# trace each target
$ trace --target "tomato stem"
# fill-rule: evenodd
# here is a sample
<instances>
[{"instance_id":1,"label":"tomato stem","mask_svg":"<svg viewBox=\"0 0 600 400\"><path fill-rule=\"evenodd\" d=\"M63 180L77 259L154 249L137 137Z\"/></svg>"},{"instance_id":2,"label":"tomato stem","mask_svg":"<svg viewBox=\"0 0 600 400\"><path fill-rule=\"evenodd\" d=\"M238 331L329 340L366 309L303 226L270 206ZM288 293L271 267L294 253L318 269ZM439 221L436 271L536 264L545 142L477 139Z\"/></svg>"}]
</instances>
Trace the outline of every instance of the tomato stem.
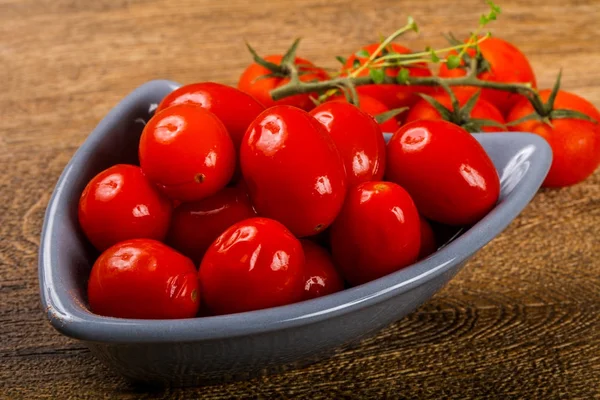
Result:
<instances>
[{"instance_id":1,"label":"tomato stem","mask_svg":"<svg viewBox=\"0 0 600 400\"><path fill-rule=\"evenodd\" d=\"M482 80L474 76L468 76L453 78L427 77L409 77L405 82L399 83L395 77L385 76L383 84L415 85L420 86L471 86L484 88L501 90L524 95L528 97L537 95L537 91L528 83L507 83L493 82ZM353 86L358 86L376 84L370 76L363 76L359 77L341 77L323 81L313 82L290 82L271 91L271 95L274 100L278 100L292 95L315 92L319 92L337 88L341 85L347 85L349 81Z\"/></svg>"}]
</instances>

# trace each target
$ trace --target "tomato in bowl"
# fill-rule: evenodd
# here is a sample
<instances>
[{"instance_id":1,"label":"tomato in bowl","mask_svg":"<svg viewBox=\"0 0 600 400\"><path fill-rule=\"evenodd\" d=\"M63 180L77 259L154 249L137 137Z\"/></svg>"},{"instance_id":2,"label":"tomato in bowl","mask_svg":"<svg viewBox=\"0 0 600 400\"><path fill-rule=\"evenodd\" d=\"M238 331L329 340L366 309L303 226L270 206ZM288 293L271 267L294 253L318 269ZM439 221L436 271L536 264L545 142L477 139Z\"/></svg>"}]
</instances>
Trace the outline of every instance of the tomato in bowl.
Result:
<instances>
[{"instance_id":1,"label":"tomato in bowl","mask_svg":"<svg viewBox=\"0 0 600 400\"><path fill-rule=\"evenodd\" d=\"M170 385L192 385L254 376L316 361L336 350L376 332L413 311L445 285L476 252L493 239L518 215L534 196L547 174L552 158L548 144L537 135L522 133L474 134L492 160L500 178L500 197L496 205L483 218L429 256L403 269L365 283L322 297L264 309L224 315L176 319L137 319L102 316L90 312L86 293L87 279L98 253L88 242L78 223L78 200L85 186L99 172L119 163L137 164L137 148L142 129L162 99L179 86L176 82L160 80L149 82L136 89L117 105L98 125L68 163L58 181L46 212L39 254L39 272L41 300L50 322L62 334L82 341L103 363L131 381Z\"/></svg>"}]
</instances>

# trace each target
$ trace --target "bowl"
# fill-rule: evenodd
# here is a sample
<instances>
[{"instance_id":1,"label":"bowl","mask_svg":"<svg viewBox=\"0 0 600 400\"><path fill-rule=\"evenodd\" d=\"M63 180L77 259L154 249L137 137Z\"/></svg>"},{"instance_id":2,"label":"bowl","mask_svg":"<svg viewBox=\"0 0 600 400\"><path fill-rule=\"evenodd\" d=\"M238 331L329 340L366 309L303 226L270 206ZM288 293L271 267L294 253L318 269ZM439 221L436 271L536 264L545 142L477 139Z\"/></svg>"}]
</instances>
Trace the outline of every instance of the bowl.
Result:
<instances>
[{"instance_id":1,"label":"bowl","mask_svg":"<svg viewBox=\"0 0 600 400\"><path fill-rule=\"evenodd\" d=\"M105 364L129 380L150 384L182 386L228 381L272 373L318 361L335 351L373 334L416 309L447 283L474 254L506 228L535 195L550 167L552 155L549 145L539 136L526 133L474 134L491 158L501 178L501 195L495 208L481 220L426 259L377 280L324 297L285 306L230 315L174 320L143 320L111 318L91 314L86 305L86 281L97 253L88 243L78 225L77 214L79 196L88 181L100 171L116 163L137 163L137 143L144 125L161 99L180 85L172 81L156 80L142 85L120 102L99 124L73 156L60 176L46 211L39 254L39 275L41 300L50 322L61 334L80 340Z\"/></svg>"}]
</instances>

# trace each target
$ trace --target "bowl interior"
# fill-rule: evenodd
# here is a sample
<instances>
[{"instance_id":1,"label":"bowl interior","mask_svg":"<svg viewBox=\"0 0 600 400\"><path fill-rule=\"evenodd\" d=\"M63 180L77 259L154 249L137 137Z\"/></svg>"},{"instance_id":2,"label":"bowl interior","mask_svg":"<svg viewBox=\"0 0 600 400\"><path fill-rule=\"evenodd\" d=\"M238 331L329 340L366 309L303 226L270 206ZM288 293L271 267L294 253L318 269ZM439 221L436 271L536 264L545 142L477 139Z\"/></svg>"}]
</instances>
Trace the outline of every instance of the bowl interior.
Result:
<instances>
[{"instance_id":1,"label":"bowl interior","mask_svg":"<svg viewBox=\"0 0 600 400\"><path fill-rule=\"evenodd\" d=\"M69 162L58 181L46 212L39 255L39 271L41 298L50 320L55 328L67 335L85 340L126 342L199 340L285 328L322 319L379 301L407 290L463 262L502 231L518 214L534 196L548 171L551 160L551 151L546 142L538 136L524 133L475 134L477 139L489 154L497 169L501 180L501 195L497 206L484 218L473 226L460 232L459 236L428 258L383 278L325 297L281 307L231 315L180 320L137 320L103 317L92 314L87 309L85 291L89 271L98 254L88 243L79 227L77 220L78 199L87 182L100 171L117 163L137 163L137 144L144 125L161 99L179 85L169 81L152 81L138 88L117 105L99 124ZM386 141L392 135L386 134Z\"/></svg>"}]
</instances>

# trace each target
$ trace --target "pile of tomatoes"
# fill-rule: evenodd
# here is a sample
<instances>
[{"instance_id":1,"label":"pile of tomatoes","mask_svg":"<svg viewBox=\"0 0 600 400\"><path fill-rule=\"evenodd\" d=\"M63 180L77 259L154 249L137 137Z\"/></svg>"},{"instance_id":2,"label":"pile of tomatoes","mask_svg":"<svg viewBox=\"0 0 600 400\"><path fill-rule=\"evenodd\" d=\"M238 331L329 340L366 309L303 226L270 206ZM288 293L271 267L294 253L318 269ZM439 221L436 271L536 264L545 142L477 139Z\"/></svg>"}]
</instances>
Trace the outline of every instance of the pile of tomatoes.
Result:
<instances>
[{"instance_id":1,"label":"pile of tomatoes","mask_svg":"<svg viewBox=\"0 0 600 400\"><path fill-rule=\"evenodd\" d=\"M229 314L285 305L326 295L385 276L432 254L440 243L439 233L447 227L469 226L481 219L496 205L500 188L498 175L488 155L469 132L432 111L416 94L421 91L436 95L443 102L445 97L425 88L378 84L359 87L360 109L337 95L316 107L308 94L299 94L274 102L268 92L286 82L285 78L267 77L269 70L255 63L244 70L237 88L210 82L193 83L176 89L161 101L139 139L139 165L116 164L95 176L84 189L79 202L79 222L87 238L100 253L91 270L88 285L88 300L92 313L121 318L164 319ZM483 92L472 114L505 122L505 116L527 112L523 99ZM307 61L296 57L302 80L327 79L327 74ZM378 124L373 115L402 106L412 107L408 116ZM535 83L532 72L514 61L508 68L514 78ZM411 67L411 74L431 74L427 68ZM395 133L386 145L382 132ZM268 62L280 63L282 56L267 57ZM508 104L516 104L507 115ZM357 63L350 57L348 66ZM409 51L397 46L397 52ZM488 60L496 68L492 55Z\"/></svg>"}]
</instances>

